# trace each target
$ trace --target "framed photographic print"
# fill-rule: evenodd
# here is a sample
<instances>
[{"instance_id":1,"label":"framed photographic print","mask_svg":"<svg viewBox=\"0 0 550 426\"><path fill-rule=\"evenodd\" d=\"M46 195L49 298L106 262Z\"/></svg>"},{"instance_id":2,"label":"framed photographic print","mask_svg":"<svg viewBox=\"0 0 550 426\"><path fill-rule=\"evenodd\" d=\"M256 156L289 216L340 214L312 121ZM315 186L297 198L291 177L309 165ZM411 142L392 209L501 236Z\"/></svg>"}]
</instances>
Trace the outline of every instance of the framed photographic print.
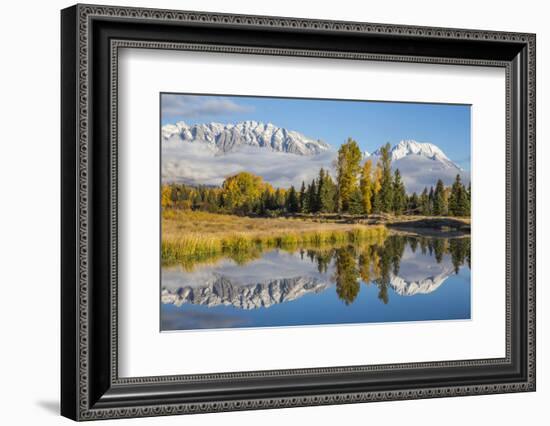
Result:
<instances>
[{"instance_id":1,"label":"framed photographic print","mask_svg":"<svg viewBox=\"0 0 550 426\"><path fill-rule=\"evenodd\" d=\"M535 36L531 34L84 5L77 5L61 11L62 42L62 414L75 420L84 420L514 392L535 390Z\"/></svg>"}]
</instances>

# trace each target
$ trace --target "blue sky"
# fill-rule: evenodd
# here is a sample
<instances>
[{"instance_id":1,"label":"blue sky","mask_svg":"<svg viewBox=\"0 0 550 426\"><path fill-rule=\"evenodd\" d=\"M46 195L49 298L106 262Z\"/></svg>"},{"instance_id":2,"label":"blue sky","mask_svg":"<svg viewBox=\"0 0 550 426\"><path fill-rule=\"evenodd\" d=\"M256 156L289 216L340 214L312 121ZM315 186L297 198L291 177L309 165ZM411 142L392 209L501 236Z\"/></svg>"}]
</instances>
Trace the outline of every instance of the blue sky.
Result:
<instances>
[{"instance_id":1,"label":"blue sky","mask_svg":"<svg viewBox=\"0 0 550 426\"><path fill-rule=\"evenodd\" d=\"M470 105L431 104L390 102L355 101L308 99L248 97L232 96L161 94L161 124L184 121L188 124L193 124L210 122L231 123L247 120L270 122L278 126L297 131L313 139L320 139L328 143L335 149L350 137L354 138L363 150L371 152L387 142L393 145L404 139L412 139L422 142L430 142L440 147L450 159L466 170L470 170Z\"/></svg>"}]
</instances>

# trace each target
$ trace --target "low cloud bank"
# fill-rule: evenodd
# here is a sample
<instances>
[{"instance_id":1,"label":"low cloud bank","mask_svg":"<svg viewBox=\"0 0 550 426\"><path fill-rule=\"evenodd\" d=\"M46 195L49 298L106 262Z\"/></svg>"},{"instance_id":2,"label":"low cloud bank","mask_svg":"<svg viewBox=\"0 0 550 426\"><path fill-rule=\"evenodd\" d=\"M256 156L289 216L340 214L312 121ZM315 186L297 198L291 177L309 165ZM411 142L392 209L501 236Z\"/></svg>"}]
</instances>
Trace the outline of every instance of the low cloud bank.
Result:
<instances>
[{"instance_id":1,"label":"low cloud bank","mask_svg":"<svg viewBox=\"0 0 550 426\"><path fill-rule=\"evenodd\" d=\"M201 185L220 186L227 177L243 171L247 171L263 177L263 179L276 187L288 188L292 185L299 189L303 180L307 183L318 176L321 166L330 172L335 179L334 166L337 154L334 150L315 155L306 156L272 151L268 149L244 146L238 151L217 155L207 144L172 142L163 142L162 155L162 180L167 183L174 182ZM457 174L461 174L462 182L467 186L470 181L470 173L418 155L411 155L392 162L392 169L399 168L408 193L421 192L426 187L435 186L438 179L442 179L445 185L451 185L455 179Z\"/></svg>"},{"instance_id":2,"label":"low cloud bank","mask_svg":"<svg viewBox=\"0 0 550 426\"><path fill-rule=\"evenodd\" d=\"M222 155L214 155L211 149L203 145L192 143L186 143L172 144L168 143L163 145L162 154L162 182L178 182L192 184L211 185L220 186L225 178L242 171L247 171L263 177L263 179L274 186L287 188L292 185L299 187L302 181L309 182L317 176L321 167L332 170L332 165L336 157L336 153L332 151L310 156L303 156L278 152L252 147L244 147L238 151Z\"/></svg>"}]
</instances>

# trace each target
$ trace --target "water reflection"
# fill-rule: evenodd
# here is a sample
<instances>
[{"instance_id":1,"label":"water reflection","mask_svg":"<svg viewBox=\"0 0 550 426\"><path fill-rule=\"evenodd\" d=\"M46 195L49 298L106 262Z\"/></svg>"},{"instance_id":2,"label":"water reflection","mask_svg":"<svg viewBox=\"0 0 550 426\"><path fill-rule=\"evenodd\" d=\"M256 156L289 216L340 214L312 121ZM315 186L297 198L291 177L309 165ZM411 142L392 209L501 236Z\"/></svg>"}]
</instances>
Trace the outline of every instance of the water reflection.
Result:
<instances>
[{"instance_id":1,"label":"water reflection","mask_svg":"<svg viewBox=\"0 0 550 426\"><path fill-rule=\"evenodd\" d=\"M455 238L439 238L395 235L377 243L291 250L287 251L278 249L256 254L249 260L241 262L226 258L195 265L191 268L177 265L163 267L161 299L163 306L161 313L161 329L217 328L230 327L365 322L375 321L379 316L383 321L469 318L470 310L469 292L470 236ZM448 289L455 299L439 297L439 306L425 299L440 289L453 275L465 286ZM374 307L373 302L381 306L390 306L390 311ZM398 312L403 303L408 304L407 311ZM413 295L408 302L397 301ZM364 309L367 304L371 312ZM205 317L203 322L196 319Z\"/></svg>"}]
</instances>

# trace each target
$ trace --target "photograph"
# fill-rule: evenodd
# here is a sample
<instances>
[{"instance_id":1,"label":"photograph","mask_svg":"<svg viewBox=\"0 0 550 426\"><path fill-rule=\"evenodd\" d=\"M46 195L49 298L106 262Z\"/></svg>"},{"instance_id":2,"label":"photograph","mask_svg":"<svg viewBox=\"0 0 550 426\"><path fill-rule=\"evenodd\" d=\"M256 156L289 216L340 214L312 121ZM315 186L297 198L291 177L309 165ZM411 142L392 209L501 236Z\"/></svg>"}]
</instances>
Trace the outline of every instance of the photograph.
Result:
<instances>
[{"instance_id":1,"label":"photograph","mask_svg":"<svg viewBox=\"0 0 550 426\"><path fill-rule=\"evenodd\" d=\"M32 300L27 333L18 325L13 327L18 357L57 341L50 357L24 366L36 379L30 384L18 377L8 388L30 387L38 399L37 410L58 410L62 416L77 421L173 416L209 414L202 419L248 418L250 424L281 422L274 410L302 407L294 412L307 417L306 407L324 406L326 425L368 408L369 419L393 423L446 418L451 411L457 423L474 422L480 409L496 414L498 423L520 424L549 395L540 393L540 348L536 343L538 301L536 260L540 229L537 225L537 191L547 188L536 171L537 107L537 77L546 73L536 45L550 41L543 15L526 6L494 11L498 3L472 14L468 5L446 14L436 7L341 4L329 10L293 2L294 8L218 4L165 10L163 4L125 6L85 4L64 5L54 25L43 10L35 27L56 42L51 51L34 43L35 54L21 55L21 41L14 42L17 63L59 57L46 77L12 85L16 120L3 127L15 129L6 147L22 145L22 155L9 155L11 197L6 213L27 217L23 227L4 221L17 238L10 249L22 262L9 284L38 271ZM32 121L34 148L17 142L31 123L21 88L29 85L61 108L49 108ZM38 225L44 232L57 231L60 249L30 250L20 231ZM21 318L21 287L19 293L7 298L10 319ZM59 274L60 292L41 285L48 267ZM42 319L60 310L51 322L59 336L44 334ZM61 150L43 142L57 131ZM42 214L51 204L54 227L47 224ZM13 415L29 414L22 398ZM27 162L34 152L46 172ZM29 191L33 189L33 204L20 208ZM46 193L56 186L60 203ZM36 239L51 246L54 237Z\"/></svg>"},{"instance_id":2,"label":"photograph","mask_svg":"<svg viewBox=\"0 0 550 426\"><path fill-rule=\"evenodd\" d=\"M159 139L161 153L159 199L161 215L160 332L269 327L318 326L425 321L471 320L471 105L367 100L322 99L162 92L160 96Z\"/></svg>"}]
</instances>

